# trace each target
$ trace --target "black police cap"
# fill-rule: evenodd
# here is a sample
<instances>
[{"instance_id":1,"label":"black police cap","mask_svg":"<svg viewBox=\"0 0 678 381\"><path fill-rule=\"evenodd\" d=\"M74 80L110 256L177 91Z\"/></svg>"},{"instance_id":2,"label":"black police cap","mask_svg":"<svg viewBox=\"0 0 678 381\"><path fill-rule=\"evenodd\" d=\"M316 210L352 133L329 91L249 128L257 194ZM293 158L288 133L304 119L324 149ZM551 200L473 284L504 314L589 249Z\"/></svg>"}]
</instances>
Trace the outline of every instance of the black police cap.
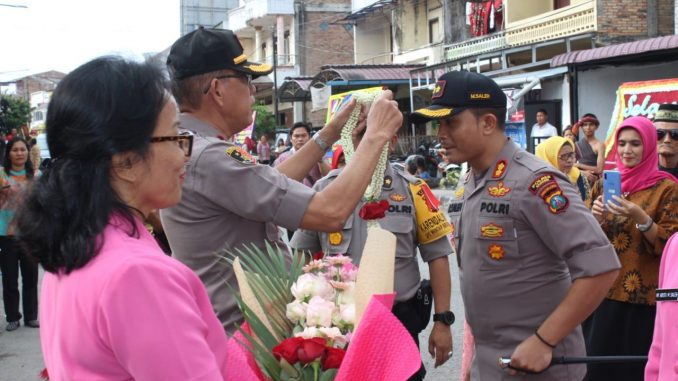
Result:
<instances>
[{"instance_id":1,"label":"black police cap","mask_svg":"<svg viewBox=\"0 0 678 381\"><path fill-rule=\"evenodd\" d=\"M431 106L415 110L409 119L417 124L433 120L450 118L470 108L507 108L507 97L499 86L491 79L481 74L465 71L452 71L441 76L436 83L431 97L432 102Z\"/></svg>"},{"instance_id":2,"label":"black police cap","mask_svg":"<svg viewBox=\"0 0 678 381\"><path fill-rule=\"evenodd\" d=\"M167 59L167 65L172 76L177 79L181 79L224 69L229 69L252 75L254 78L268 74L272 71L272 66L268 64L257 63L248 61L248 57L244 54L244 50L236 35L231 30L223 29L208 29L200 28L181 37L173 44Z\"/></svg>"}]
</instances>

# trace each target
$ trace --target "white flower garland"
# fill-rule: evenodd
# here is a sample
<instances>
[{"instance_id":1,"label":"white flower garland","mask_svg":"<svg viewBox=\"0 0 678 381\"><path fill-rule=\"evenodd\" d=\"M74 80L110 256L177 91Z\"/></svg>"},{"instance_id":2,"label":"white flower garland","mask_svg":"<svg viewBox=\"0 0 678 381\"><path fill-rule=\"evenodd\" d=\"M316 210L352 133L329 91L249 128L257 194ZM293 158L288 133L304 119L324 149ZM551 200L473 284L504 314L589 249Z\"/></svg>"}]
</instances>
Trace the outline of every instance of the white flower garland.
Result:
<instances>
[{"instance_id":1,"label":"white flower garland","mask_svg":"<svg viewBox=\"0 0 678 381\"><path fill-rule=\"evenodd\" d=\"M352 134L357 125L361 107L360 106L365 104L369 104L383 92L381 91L376 91L372 92L356 92L351 95L356 100L357 104L355 108L352 112L341 133L340 144L342 145L346 163L348 163L355 151L352 139ZM384 146L381 153L370 184L368 186L363 196L366 201L376 201L380 195L383 185L385 171L387 163L389 148L388 141Z\"/></svg>"}]
</instances>

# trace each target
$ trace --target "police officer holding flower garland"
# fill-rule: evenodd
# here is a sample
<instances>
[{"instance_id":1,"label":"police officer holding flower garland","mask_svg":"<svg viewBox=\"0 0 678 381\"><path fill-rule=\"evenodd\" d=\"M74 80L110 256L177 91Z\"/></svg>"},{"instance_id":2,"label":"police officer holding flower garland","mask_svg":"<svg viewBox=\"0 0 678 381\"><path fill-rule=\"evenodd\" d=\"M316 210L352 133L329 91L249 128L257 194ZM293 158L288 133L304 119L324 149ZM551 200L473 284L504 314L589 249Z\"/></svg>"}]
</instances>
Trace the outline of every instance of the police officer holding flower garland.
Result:
<instances>
[{"instance_id":1,"label":"police officer holding flower garland","mask_svg":"<svg viewBox=\"0 0 678 381\"><path fill-rule=\"evenodd\" d=\"M448 256L453 250L449 241L450 226L439 208L439 203L425 182L395 168L390 163L386 165L380 199L388 201L389 205L383 218L377 219L381 228L391 232L397 237L394 282L395 280L396 302L392 311L408 330L418 345L418 334L428 325L431 318L431 295L427 291L430 287L435 304L434 325L429 338L429 352L435 359L435 367L441 365L451 357L452 344L451 325L454 321L454 316L450 309L451 278L449 268ZM326 255L344 254L350 256L358 267L367 238L368 222L359 215L366 202L359 203L341 230L327 233L308 230L297 230L289 244L295 249L314 253L321 251ZM417 248L430 270L430 286L425 285L420 288L421 279L417 259ZM333 170L313 186L319 191L331 185L342 172L342 168ZM424 379L426 372L424 366L409 381ZM395 146L397 139L395 135L391 141L391 147ZM358 146L359 140L354 138L354 144ZM348 162L356 159L351 157Z\"/></svg>"},{"instance_id":2,"label":"police officer holding flower garland","mask_svg":"<svg viewBox=\"0 0 678 381\"><path fill-rule=\"evenodd\" d=\"M620 265L611 244L566 177L531 154L521 149L505 136L506 97L494 81L480 74L462 71L443 74L435 85L431 106L414 111L416 121L439 120L439 136L448 161L457 164L468 162L471 169L459 184L448 210L457 249L462 293L467 319L475 339L475 354L471 372L471 380L581 380L587 371L584 365L549 365L554 356L586 356L580 324L598 306L616 277ZM511 357L510 370L501 369L497 360L503 356Z\"/></svg>"},{"instance_id":3,"label":"police officer holding flower garland","mask_svg":"<svg viewBox=\"0 0 678 381\"><path fill-rule=\"evenodd\" d=\"M341 228L370 181L364 174L374 172L380 149L402 124L402 116L390 91L377 99L367 115L361 116L361 129L367 125L365 136L371 142L355 153L361 158L350 165L331 187L318 193L299 183L340 136L341 129L355 105L352 101L314 136L312 144L307 144L278 168L256 164L248 153L226 140L252 123L253 86L251 79L271 73L271 65L250 62L235 34L229 30L200 28L181 37L172 45L167 61L173 92L180 109L180 129L194 134L193 152L187 166L182 198L178 205L161 211L161 218L174 256L194 270L204 283L218 317L230 333L235 330L235 323L242 323L242 317L227 283L237 288L232 268L215 254L223 249L234 251L253 244L263 249L265 242L282 245L276 224L291 229L312 228L324 231L335 231Z\"/></svg>"}]
</instances>

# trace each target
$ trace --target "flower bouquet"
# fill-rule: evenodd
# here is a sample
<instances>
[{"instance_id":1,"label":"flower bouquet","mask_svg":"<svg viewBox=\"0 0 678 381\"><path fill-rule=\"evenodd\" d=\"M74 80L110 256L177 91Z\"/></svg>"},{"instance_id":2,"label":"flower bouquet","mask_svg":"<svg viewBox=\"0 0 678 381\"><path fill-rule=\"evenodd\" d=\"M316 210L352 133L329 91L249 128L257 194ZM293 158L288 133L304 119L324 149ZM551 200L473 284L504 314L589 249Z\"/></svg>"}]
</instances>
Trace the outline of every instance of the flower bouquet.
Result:
<instances>
[{"instance_id":1,"label":"flower bouquet","mask_svg":"<svg viewBox=\"0 0 678 381\"><path fill-rule=\"evenodd\" d=\"M240 251L226 258L233 265L240 289L236 297L246 323L229 343L229 355L245 359L237 364L248 363L249 367L241 368L232 379L242 380L406 380L419 369L421 359L418 348L407 331L392 313L395 246L395 236L377 227L369 229L360 269L353 265L348 257L339 256L312 260L307 265L302 254L294 255L290 262L287 251L270 246L264 251L253 248Z\"/></svg>"}]
</instances>

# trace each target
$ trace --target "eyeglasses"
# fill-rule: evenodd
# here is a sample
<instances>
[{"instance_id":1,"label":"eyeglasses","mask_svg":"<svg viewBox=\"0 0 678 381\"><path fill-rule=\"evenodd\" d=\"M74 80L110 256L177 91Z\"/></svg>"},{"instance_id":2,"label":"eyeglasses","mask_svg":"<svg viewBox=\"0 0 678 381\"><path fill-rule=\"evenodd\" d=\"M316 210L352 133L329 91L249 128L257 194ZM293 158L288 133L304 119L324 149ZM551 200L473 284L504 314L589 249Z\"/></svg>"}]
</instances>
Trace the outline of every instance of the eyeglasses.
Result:
<instances>
[{"instance_id":1,"label":"eyeglasses","mask_svg":"<svg viewBox=\"0 0 678 381\"><path fill-rule=\"evenodd\" d=\"M252 76L248 74L230 74L226 75L223 75L212 78L217 80L229 78L237 78L246 80L248 86L251 86L252 82ZM211 86L211 80L209 84L205 89L204 88L203 94L207 94Z\"/></svg>"},{"instance_id":2,"label":"eyeglasses","mask_svg":"<svg viewBox=\"0 0 678 381\"><path fill-rule=\"evenodd\" d=\"M152 137L150 140L151 143L155 143L169 141L173 141L177 142L178 146L182 149L186 157L190 157L192 152L193 139L193 135L186 133L187 134L182 134L174 136L162 136Z\"/></svg>"},{"instance_id":3,"label":"eyeglasses","mask_svg":"<svg viewBox=\"0 0 678 381\"><path fill-rule=\"evenodd\" d=\"M668 133L672 140L678 140L678 129L657 129L657 132L658 140L663 140L667 134Z\"/></svg>"},{"instance_id":4,"label":"eyeglasses","mask_svg":"<svg viewBox=\"0 0 678 381\"><path fill-rule=\"evenodd\" d=\"M563 161L575 160L576 158L576 153L574 152L569 152L571 153L564 154L559 156L559 159Z\"/></svg>"}]
</instances>

